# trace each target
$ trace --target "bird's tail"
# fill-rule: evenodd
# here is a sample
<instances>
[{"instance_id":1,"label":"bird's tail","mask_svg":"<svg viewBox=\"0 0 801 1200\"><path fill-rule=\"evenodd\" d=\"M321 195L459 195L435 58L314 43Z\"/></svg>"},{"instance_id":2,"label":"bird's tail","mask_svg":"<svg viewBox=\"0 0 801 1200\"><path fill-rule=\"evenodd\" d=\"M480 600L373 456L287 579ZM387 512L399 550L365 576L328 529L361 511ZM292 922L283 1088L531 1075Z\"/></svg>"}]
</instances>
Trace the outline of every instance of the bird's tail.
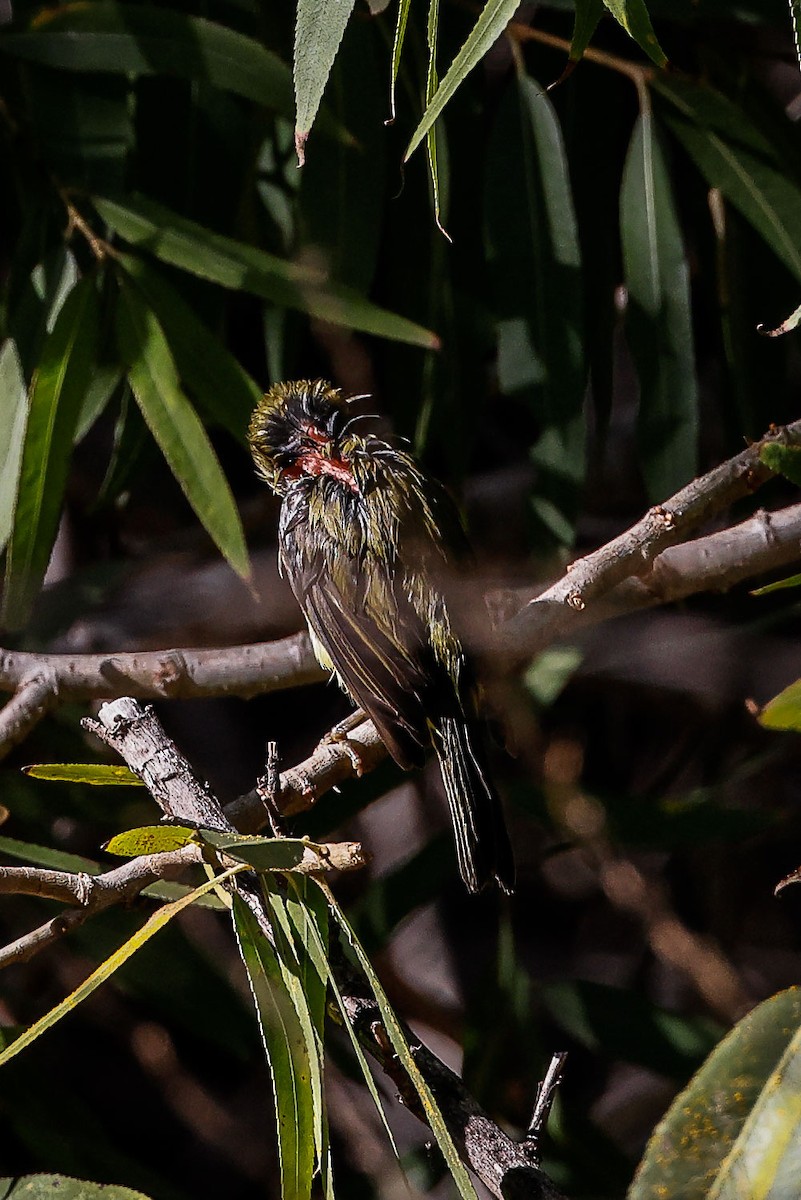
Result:
<instances>
[{"instance_id":1,"label":"bird's tail","mask_svg":"<svg viewBox=\"0 0 801 1200\"><path fill-rule=\"evenodd\" d=\"M433 732L433 740L440 766L453 824L460 873L470 893L479 893L494 877L507 894L514 889L515 874L514 861L500 800L492 785L483 760L480 731L460 714L444 717Z\"/></svg>"}]
</instances>

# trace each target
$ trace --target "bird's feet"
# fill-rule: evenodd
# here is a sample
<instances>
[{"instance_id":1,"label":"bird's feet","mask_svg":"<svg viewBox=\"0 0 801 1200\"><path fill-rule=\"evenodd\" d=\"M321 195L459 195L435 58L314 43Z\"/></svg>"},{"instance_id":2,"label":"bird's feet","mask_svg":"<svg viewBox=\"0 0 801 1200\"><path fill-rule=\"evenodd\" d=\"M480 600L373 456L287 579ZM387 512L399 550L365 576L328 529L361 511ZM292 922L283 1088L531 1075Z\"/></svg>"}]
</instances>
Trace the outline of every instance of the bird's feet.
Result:
<instances>
[{"instance_id":1,"label":"bird's feet","mask_svg":"<svg viewBox=\"0 0 801 1200\"><path fill-rule=\"evenodd\" d=\"M347 717L336 725L324 735L319 744L321 746L339 745L348 757L357 777L361 777L364 772L364 764L361 757L359 745L348 736L355 729L365 720L367 715L362 708L358 708Z\"/></svg>"}]
</instances>

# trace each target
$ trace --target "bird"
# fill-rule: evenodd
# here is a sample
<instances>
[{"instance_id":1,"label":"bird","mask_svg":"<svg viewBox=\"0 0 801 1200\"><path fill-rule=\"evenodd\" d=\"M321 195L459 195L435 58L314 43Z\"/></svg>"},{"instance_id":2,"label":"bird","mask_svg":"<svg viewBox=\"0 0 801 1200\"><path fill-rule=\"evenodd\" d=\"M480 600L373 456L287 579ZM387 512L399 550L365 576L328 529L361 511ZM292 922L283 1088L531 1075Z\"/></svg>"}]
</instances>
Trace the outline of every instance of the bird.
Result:
<instances>
[{"instance_id":1,"label":"bird","mask_svg":"<svg viewBox=\"0 0 801 1200\"><path fill-rule=\"evenodd\" d=\"M454 625L446 596L446 580L470 552L457 507L443 485L427 474L407 451L357 427L366 418L351 415L351 400L323 379L275 383L252 411L248 439L258 474L281 500L278 537L279 563L306 618L316 658L357 706L371 718L389 754L402 769L420 768L432 747L438 760L453 826L459 871L469 893L478 893L494 880L506 894L514 888L514 860L500 800L490 778L475 672Z\"/></svg>"}]
</instances>

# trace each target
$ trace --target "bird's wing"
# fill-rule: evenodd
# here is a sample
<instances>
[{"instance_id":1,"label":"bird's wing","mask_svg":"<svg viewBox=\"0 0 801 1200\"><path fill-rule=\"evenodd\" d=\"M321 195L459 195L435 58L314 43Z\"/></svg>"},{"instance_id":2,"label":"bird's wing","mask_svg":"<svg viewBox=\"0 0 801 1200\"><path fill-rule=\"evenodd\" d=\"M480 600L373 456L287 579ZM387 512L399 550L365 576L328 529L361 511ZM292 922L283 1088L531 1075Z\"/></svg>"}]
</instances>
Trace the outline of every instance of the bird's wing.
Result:
<instances>
[{"instance_id":1,"label":"bird's wing","mask_svg":"<svg viewBox=\"0 0 801 1200\"><path fill-rule=\"evenodd\" d=\"M426 717L426 693L430 684L430 654L422 622L404 597L397 595L387 574L381 580L388 604L369 603L365 591L370 582L361 567L343 555L336 563L327 562L311 542L305 522L293 521L281 554L284 570L312 631L352 698L373 720L392 757L405 769L422 765L430 739ZM384 611L390 605L392 614Z\"/></svg>"}]
</instances>

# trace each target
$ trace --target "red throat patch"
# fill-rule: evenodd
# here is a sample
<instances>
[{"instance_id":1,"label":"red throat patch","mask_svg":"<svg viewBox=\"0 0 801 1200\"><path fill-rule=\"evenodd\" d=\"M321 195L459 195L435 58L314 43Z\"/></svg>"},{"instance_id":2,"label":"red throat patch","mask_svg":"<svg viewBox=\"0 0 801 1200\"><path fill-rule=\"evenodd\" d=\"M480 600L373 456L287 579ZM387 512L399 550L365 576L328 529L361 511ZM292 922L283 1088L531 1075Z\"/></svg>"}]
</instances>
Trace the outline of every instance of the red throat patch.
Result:
<instances>
[{"instance_id":1,"label":"red throat patch","mask_svg":"<svg viewBox=\"0 0 801 1200\"><path fill-rule=\"evenodd\" d=\"M282 478L292 480L300 478L304 474L313 477L327 475L346 485L356 494L361 494L358 484L354 477L350 464L345 459L329 457L316 450L309 450L299 455L291 467L282 470Z\"/></svg>"}]
</instances>

